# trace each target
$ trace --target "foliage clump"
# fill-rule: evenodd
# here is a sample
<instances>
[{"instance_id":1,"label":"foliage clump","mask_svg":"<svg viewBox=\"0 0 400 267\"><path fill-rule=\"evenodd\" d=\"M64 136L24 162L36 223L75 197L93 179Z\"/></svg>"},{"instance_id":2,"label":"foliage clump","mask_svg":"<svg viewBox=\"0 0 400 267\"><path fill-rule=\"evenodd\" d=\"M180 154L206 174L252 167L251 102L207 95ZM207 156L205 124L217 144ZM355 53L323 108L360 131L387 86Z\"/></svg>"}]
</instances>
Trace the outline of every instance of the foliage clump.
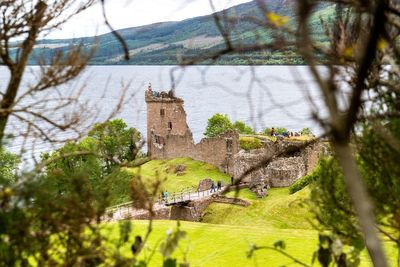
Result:
<instances>
[{"instance_id":1,"label":"foliage clump","mask_svg":"<svg viewBox=\"0 0 400 267\"><path fill-rule=\"evenodd\" d=\"M7 151L4 148L0 147L0 184L3 185L9 185L15 182L15 172L20 161L19 157L18 156Z\"/></svg>"},{"instance_id":2,"label":"foliage clump","mask_svg":"<svg viewBox=\"0 0 400 267\"><path fill-rule=\"evenodd\" d=\"M299 191L305 187L307 186L318 178L320 174L319 166L317 166L316 169L312 170L314 171L310 173L297 180L291 185L290 184L289 190L290 194L293 194Z\"/></svg>"},{"instance_id":3,"label":"foliage clump","mask_svg":"<svg viewBox=\"0 0 400 267\"><path fill-rule=\"evenodd\" d=\"M244 122L240 121L235 121L237 122L232 123L228 116L224 114L217 113L207 120L209 121L208 122L204 134L205 136L210 138L219 136L227 132L227 131L234 130L238 132L240 134L254 134L254 130L249 126L247 126Z\"/></svg>"},{"instance_id":4,"label":"foliage clump","mask_svg":"<svg viewBox=\"0 0 400 267\"><path fill-rule=\"evenodd\" d=\"M241 148L247 151L251 150L256 149L262 148L263 146L260 140L261 139L259 139L255 137L240 137L240 148Z\"/></svg>"},{"instance_id":5,"label":"foliage clump","mask_svg":"<svg viewBox=\"0 0 400 267\"><path fill-rule=\"evenodd\" d=\"M300 134L302 135L306 135L309 136L313 135L313 134L310 128L304 128L300 130Z\"/></svg>"}]
</instances>

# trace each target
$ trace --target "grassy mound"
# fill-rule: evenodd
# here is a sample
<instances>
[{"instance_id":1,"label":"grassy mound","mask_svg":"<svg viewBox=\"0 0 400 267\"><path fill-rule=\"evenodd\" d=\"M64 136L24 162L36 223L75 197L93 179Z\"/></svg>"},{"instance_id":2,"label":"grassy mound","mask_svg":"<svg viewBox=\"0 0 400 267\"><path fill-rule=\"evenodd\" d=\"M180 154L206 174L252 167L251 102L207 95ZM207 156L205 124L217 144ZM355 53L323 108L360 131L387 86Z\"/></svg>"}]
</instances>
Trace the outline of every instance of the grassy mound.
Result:
<instances>
[{"instance_id":1,"label":"grassy mound","mask_svg":"<svg viewBox=\"0 0 400 267\"><path fill-rule=\"evenodd\" d=\"M312 229L309 221L313 217L303 202L308 196L309 192L308 187L294 194L289 195L288 188L271 188L267 197L260 199L255 196L250 190L246 189L240 191L238 197L245 199L251 202L250 207L242 207L225 204L215 203L211 204L206 210L206 212L202 222L218 224L243 225L266 226L281 229ZM237 192L230 192L228 196L235 196Z\"/></svg>"},{"instance_id":2,"label":"grassy mound","mask_svg":"<svg viewBox=\"0 0 400 267\"><path fill-rule=\"evenodd\" d=\"M163 182L163 189L172 192L177 192L189 188L197 188L199 181L206 178L210 178L217 182L217 180L221 180L225 184L230 183L230 177L226 174L222 173L214 166L200 161L196 161L190 158L175 158L177 159L165 160L153 160L146 163L139 167L127 169L133 175L140 175L144 181L150 183L157 179L161 179ZM177 171L177 166L184 166L184 170L180 171Z\"/></svg>"}]
</instances>

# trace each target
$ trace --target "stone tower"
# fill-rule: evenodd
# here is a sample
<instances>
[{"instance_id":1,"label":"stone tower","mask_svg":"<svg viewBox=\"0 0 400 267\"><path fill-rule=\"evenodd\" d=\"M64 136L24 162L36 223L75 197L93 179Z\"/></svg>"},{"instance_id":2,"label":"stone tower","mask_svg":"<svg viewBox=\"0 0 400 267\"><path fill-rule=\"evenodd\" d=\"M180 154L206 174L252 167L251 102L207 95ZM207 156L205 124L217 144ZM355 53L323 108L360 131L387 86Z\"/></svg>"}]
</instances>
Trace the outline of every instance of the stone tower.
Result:
<instances>
[{"instance_id":1,"label":"stone tower","mask_svg":"<svg viewBox=\"0 0 400 267\"><path fill-rule=\"evenodd\" d=\"M157 92L152 90L151 85L149 85L145 95L145 99L147 106L147 133L148 155L150 157L155 156L155 147L159 150L164 147L168 136L184 136L188 137L192 140L192 134L187 124L185 111L183 107L184 101L179 98L174 96L172 91L166 92Z\"/></svg>"}]
</instances>

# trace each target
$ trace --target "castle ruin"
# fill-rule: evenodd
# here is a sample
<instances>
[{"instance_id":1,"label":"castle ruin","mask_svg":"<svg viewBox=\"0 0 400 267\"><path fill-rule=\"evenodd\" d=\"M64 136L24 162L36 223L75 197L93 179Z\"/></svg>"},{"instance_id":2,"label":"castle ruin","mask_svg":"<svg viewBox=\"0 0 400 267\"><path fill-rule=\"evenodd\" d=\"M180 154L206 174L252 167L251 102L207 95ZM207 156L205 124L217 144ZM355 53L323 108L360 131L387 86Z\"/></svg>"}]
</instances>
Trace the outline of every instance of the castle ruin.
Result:
<instances>
[{"instance_id":1,"label":"castle ruin","mask_svg":"<svg viewBox=\"0 0 400 267\"><path fill-rule=\"evenodd\" d=\"M224 172L229 174L237 179L250 168L264 157L275 157L270 163L257 169L244 177L243 182L248 183L250 188L254 185L261 194L269 187L279 187L288 186L312 170L315 166L321 154L322 148L321 143L317 142L305 148L302 143L290 142L265 142L263 148L250 151L240 150L239 135L236 131L229 131L219 137L211 138L203 138L198 144L194 142L192 133L187 124L183 100L175 96L172 91L166 92L156 92L149 86L145 94L145 100L147 104L147 133L148 155L151 159L170 159L180 157L188 157L214 165ZM276 154L287 146L293 146L292 152L275 158Z\"/></svg>"},{"instance_id":2,"label":"castle ruin","mask_svg":"<svg viewBox=\"0 0 400 267\"><path fill-rule=\"evenodd\" d=\"M145 100L147 104L147 134L148 156L153 159L169 159L179 157L189 157L195 160L203 161L211 164L217 167L222 171L228 173L233 173L233 156L239 152L239 135L234 131L230 131L219 137L213 138L204 138L199 143L195 144L192 133L187 124L186 117L186 113L183 107L184 101L180 98L173 95L172 91L168 92L157 92L152 90L150 85L145 94Z\"/></svg>"}]
</instances>

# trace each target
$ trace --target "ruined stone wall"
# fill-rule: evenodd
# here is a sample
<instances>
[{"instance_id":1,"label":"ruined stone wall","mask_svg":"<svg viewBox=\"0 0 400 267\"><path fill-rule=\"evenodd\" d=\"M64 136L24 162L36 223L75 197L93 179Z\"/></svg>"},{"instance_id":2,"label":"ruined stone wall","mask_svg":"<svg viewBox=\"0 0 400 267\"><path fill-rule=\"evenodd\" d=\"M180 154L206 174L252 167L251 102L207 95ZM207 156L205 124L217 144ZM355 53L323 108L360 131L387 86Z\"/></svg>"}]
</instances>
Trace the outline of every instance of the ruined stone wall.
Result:
<instances>
[{"instance_id":1,"label":"ruined stone wall","mask_svg":"<svg viewBox=\"0 0 400 267\"><path fill-rule=\"evenodd\" d=\"M218 167L222 171L229 172L229 170L233 169L233 160L229 158L238 153L239 147L239 137L237 133L233 132L228 132L225 134L216 138L206 138L201 140L198 144L194 144L192 136L188 134L184 135L167 135L165 138L165 144L161 146L153 146L151 156L153 158L160 158L167 159L179 157L189 157L195 160L203 161Z\"/></svg>"},{"instance_id":2,"label":"ruined stone wall","mask_svg":"<svg viewBox=\"0 0 400 267\"><path fill-rule=\"evenodd\" d=\"M302 157L304 158L305 162L306 172L308 173L312 171L316 166L320 157L322 156L324 149L324 144L321 142L316 142L316 143L309 146L305 148L302 152Z\"/></svg>"},{"instance_id":3,"label":"ruined stone wall","mask_svg":"<svg viewBox=\"0 0 400 267\"><path fill-rule=\"evenodd\" d=\"M266 148L256 149L249 151L242 150L238 153L234 155L233 159L233 163L234 167L231 174L235 179L239 179L245 171L246 171L262 160L268 158L272 157L277 150L269 144ZM250 183L251 180L256 179L260 177L265 177L265 168L260 168L254 171L247 175L241 181L245 183Z\"/></svg>"},{"instance_id":4,"label":"ruined stone wall","mask_svg":"<svg viewBox=\"0 0 400 267\"><path fill-rule=\"evenodd\" d=\"M237 179L250 168L258 164L263 160L271 158L271 162L257 169L245 176L242 182L249 183L250 186L254 183L265 185L266 188L271 187L282 187L289 186L295 181L310 172L314 169L322 152L322 145L320 141L303 148L303 142L276 142L278 143L268 144L265 148L248 151L241 151L234 156L234 167L233 176ZM280 157L274 158L272 157L282 150L289 151L287 155L283 155Z\"/></svg>"},{"instance_id":5,"label":"ruined stone wall","mask_svg":"<svg viewBox=\"0 0 400 267\"><path fill-rule=\"evenodd\" d=\"M193 158L195 146L191 135L188 133L184 135L167 135L165 138L165 144L160 146L152 144L151 158L156 159L169 159L179 157L189 157Z\"/></svg>"},{"instance_id":6,"label":"ruined stone wall","mask_svg":"<svg viewBox=\"0 0 400 267\"><path fill-rule=\"evenodd\" d=\"M195 155L191 155L193 159L203 161L218 167L221 171L229 173L233 170L233 156L239 152L239 136L235 131L230 131L219 137L213 138L206 138L202 139L199 143L195 145L194 151Z\"/></svg>"},{"instance_id":7,"label":"ruined stone wall","mask_svg":"<svg viewBox=\"0 0 400 267\"><path fill-rule=\"evenodd\" d=\"M283 158L279 158L273 161L266 167L265 172L268 178L270 187L283 187L290 186L292 183L306 174L306 167L304 163L304 159L301 157L285 157Z\"/></svg>"}]
</instances>

